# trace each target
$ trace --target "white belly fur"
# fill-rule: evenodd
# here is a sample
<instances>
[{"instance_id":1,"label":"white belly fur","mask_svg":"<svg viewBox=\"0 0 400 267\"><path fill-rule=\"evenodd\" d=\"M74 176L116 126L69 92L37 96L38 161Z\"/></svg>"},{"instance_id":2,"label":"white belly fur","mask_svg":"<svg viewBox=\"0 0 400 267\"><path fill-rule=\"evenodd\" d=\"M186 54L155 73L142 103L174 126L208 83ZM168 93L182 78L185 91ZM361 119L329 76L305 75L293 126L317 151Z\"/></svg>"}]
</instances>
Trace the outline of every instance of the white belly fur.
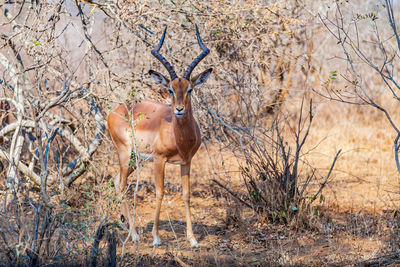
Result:
<instances>
[{"instance_id":1,"label":"white belly fur","mask_svg":"<svg viewBox=\"0 0 400 267\"><path fill-rule=\"evenodd\" d=\"M154 159L153 154L147 153L139 153L138 156L139 160L142 161L149 161L153 162ZM176 165L184 165L187 163L182 161L177 161L167 160L168 163Z\"/></svg>"},{"instance_id":2,"label":"white belly fur","mask_svg":"<svg viewBox=\"0 0 400 267\"><path fill-rule=\"evenodd\" d=\"M185 165L186 163L187 162L179 161L175 161L167 160L168 163L176 165Z\"/></svg>"}]
</instances>

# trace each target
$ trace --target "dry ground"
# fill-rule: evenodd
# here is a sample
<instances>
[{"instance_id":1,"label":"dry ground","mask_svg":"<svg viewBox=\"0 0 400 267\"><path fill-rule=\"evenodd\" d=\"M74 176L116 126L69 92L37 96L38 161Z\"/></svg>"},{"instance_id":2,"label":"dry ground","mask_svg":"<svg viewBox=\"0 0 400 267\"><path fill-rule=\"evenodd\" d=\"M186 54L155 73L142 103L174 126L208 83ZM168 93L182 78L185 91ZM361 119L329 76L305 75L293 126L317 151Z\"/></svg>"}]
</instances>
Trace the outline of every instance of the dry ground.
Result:
<instances>
[{"instance_id":1,"label":"dry ground","mask_svg":"<svg viewBox=\"0 0 400 267\"><path fill-rule=\"evenodd\" d=\"M138 198L137 223L141 239L139 244L134 244L130 241L123 243L126 233L121 231L118 254L124 264L154 265L178 265L177 257L185 263L196 266L203 265L219 266L308 265L316 266L325 265L373 265L379 262L383 264L399 262L397 256L391 255L397 252L400 246L398 233L399 219L395 211L398 207L398 178L393 157L393 134L382 115L371 108L349 108L336 103L325 103L319 105L310 137L307 142L307 159L322 174L326 173L336 151L341 148L343 153L338 162L335 171L323 193L324 201L316 205L321 214L312 218L311 228L297 231L261 220L250 211L232 202L230 206L223 196L227 193L211 181L212 178L224 179L235 190L239 190L242 183L236 159L227 152L219 153L217 148L207 143L208 153L203 145L193 161L191 182L192 186L192 209L194 221L194 230L200 245L199 249L191 249L185 238L185 228L184 207L181 194L179 167L169 164L166 169L166 192L161 213L161 236L164 244L159 248L153 248L151 232L154 208L154 190L150 163L142 171ZM118 165L115 157L111 156L107 174L114 177ZM223 165L218 163L217 159L224 157ZM132 184L136 178L131 176ZM116 218L115 211L112 216Z\"/></svg>"},{"instance_id":2,"label":"dry ground","mask_svg":"<svg viewBox=\"0 0 400 267\"><path fill-rule=\"evenodd\" d=\"M398 212L399 200L398 174L395 167L392 144L394 135L382 114L370 108L345 106L332 102L322 101L316 107L316 115L304 152L309 163L317 168L322 177L326 173L337 150L343 150L327 186L323 192L324 200L315 204L316 215L310 217L310 227L297 229L274 224L259 217L250 210L227 198L227 193L211 181L215 178L224 181L235 192L244 192L237 159L228 151L221 152L216 144L204 143L193 160L191 180L192 188L192 210L195 234L199 242L199 249L191 249L185 237L185 226L184 206L181 196L179 166L166 165L166 192L162 206L160 232L163 244L160 248L153 248L151 230L153 223L154 201L154 189L151 164L147 164L143 169L140 178L137 209L137 225L141 240L136 244L126 239L127 231L118 230L117 256L122 266L180 266L179 261L192 266L319 266L323 265L336 266L375 266L399 263L400 239L399 233L400 219ZM118 170L117 160L110 139L106 138L98 155L96 170L97 176L87 175L68 191L68 204L77 214L83 209L92 210L93 218L82 217L83 221L99 221L106 216L111 221L118 221L117 204L110 200L115 195L112 181ZM128 196L133 201L133 193L136 177L131 175ZM287 111L295 115L299 102L287 101L293 106L286 106ZM316 181L311 191L315 190L321 181ZM105 249L107 244L103 241L101 247Z\"/></svg>"}]
</instances>

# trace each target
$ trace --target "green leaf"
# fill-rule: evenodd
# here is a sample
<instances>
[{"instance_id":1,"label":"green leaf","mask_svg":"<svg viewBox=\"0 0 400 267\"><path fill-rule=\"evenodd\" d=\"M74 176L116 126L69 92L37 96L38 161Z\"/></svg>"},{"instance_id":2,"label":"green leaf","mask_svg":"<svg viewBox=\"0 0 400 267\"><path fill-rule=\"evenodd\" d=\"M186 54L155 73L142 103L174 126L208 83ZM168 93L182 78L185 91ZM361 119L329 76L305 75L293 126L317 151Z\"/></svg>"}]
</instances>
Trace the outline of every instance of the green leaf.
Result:
<instances>
[{"instance_id":1,"label":"green leaf","mask_svg":"<svg viewBox=\"0 0 400 267\"><path fill-rule=\"evenodd\" d=\"M42 44L38 41L34 41L34 44L38 46Z\"/></svg>"}]
</instances>

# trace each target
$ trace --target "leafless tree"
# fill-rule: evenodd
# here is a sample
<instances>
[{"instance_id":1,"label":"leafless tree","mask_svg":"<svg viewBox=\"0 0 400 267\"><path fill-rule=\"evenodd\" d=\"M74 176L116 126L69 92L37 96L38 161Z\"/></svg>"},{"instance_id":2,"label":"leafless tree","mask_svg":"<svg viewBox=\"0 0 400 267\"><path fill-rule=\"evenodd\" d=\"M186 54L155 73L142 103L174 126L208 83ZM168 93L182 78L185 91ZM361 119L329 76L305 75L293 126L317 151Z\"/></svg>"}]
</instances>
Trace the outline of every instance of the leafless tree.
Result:
<instances>
[{"instance_id":1,"label":"leafless tree","mask_svg":"<svg viewBox=\"0 0 400 267\"><path fill-rule=\"evenodd\" d=\"M391 0L367 2L368 10L363 9L345 1L336 1L333 9L324 16L319 16L326 28L337 41L344 55L343 59L347 67L343 73L332 70L331 75L325 84L326 91L321 94L330 99L350 104L371 106L383 112L397 136L394 140L394 155L398 172L400 173L399 153L400 143L400 131L399 124L394 118L395 110L390 102L390 98L399 103L400 85L398 80L400 53L400 38L395 14L400 8ZM338 78L338 74L343 78L346 83L343 87L338 88L334 82ZM379 80L383 83L383 88L376 85ZM350 14L346 10L353 10ZM382 95L389 96L382 99Z\"/></svg>"}]
</instances>

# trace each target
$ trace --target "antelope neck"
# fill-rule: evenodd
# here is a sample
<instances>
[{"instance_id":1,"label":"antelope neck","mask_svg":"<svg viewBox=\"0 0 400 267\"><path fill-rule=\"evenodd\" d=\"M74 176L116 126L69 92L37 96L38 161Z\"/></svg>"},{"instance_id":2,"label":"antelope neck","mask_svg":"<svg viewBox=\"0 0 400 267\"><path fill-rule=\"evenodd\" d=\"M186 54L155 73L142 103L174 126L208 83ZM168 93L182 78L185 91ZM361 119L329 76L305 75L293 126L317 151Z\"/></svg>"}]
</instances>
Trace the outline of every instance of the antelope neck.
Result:
<instances>
[{"instance_id":1,"label":"antelope neck","mask_svg":"<svg viewBox=\"0 0 400 267\"><path fill-rule=\"evenodd\" d=\"M192 111L191 104L186 110L183 117L178 119L173 114L173 126L176 143L181 156L186 155L191 151L197 140L195 121Z\"/></svg>"}]
</instances>

